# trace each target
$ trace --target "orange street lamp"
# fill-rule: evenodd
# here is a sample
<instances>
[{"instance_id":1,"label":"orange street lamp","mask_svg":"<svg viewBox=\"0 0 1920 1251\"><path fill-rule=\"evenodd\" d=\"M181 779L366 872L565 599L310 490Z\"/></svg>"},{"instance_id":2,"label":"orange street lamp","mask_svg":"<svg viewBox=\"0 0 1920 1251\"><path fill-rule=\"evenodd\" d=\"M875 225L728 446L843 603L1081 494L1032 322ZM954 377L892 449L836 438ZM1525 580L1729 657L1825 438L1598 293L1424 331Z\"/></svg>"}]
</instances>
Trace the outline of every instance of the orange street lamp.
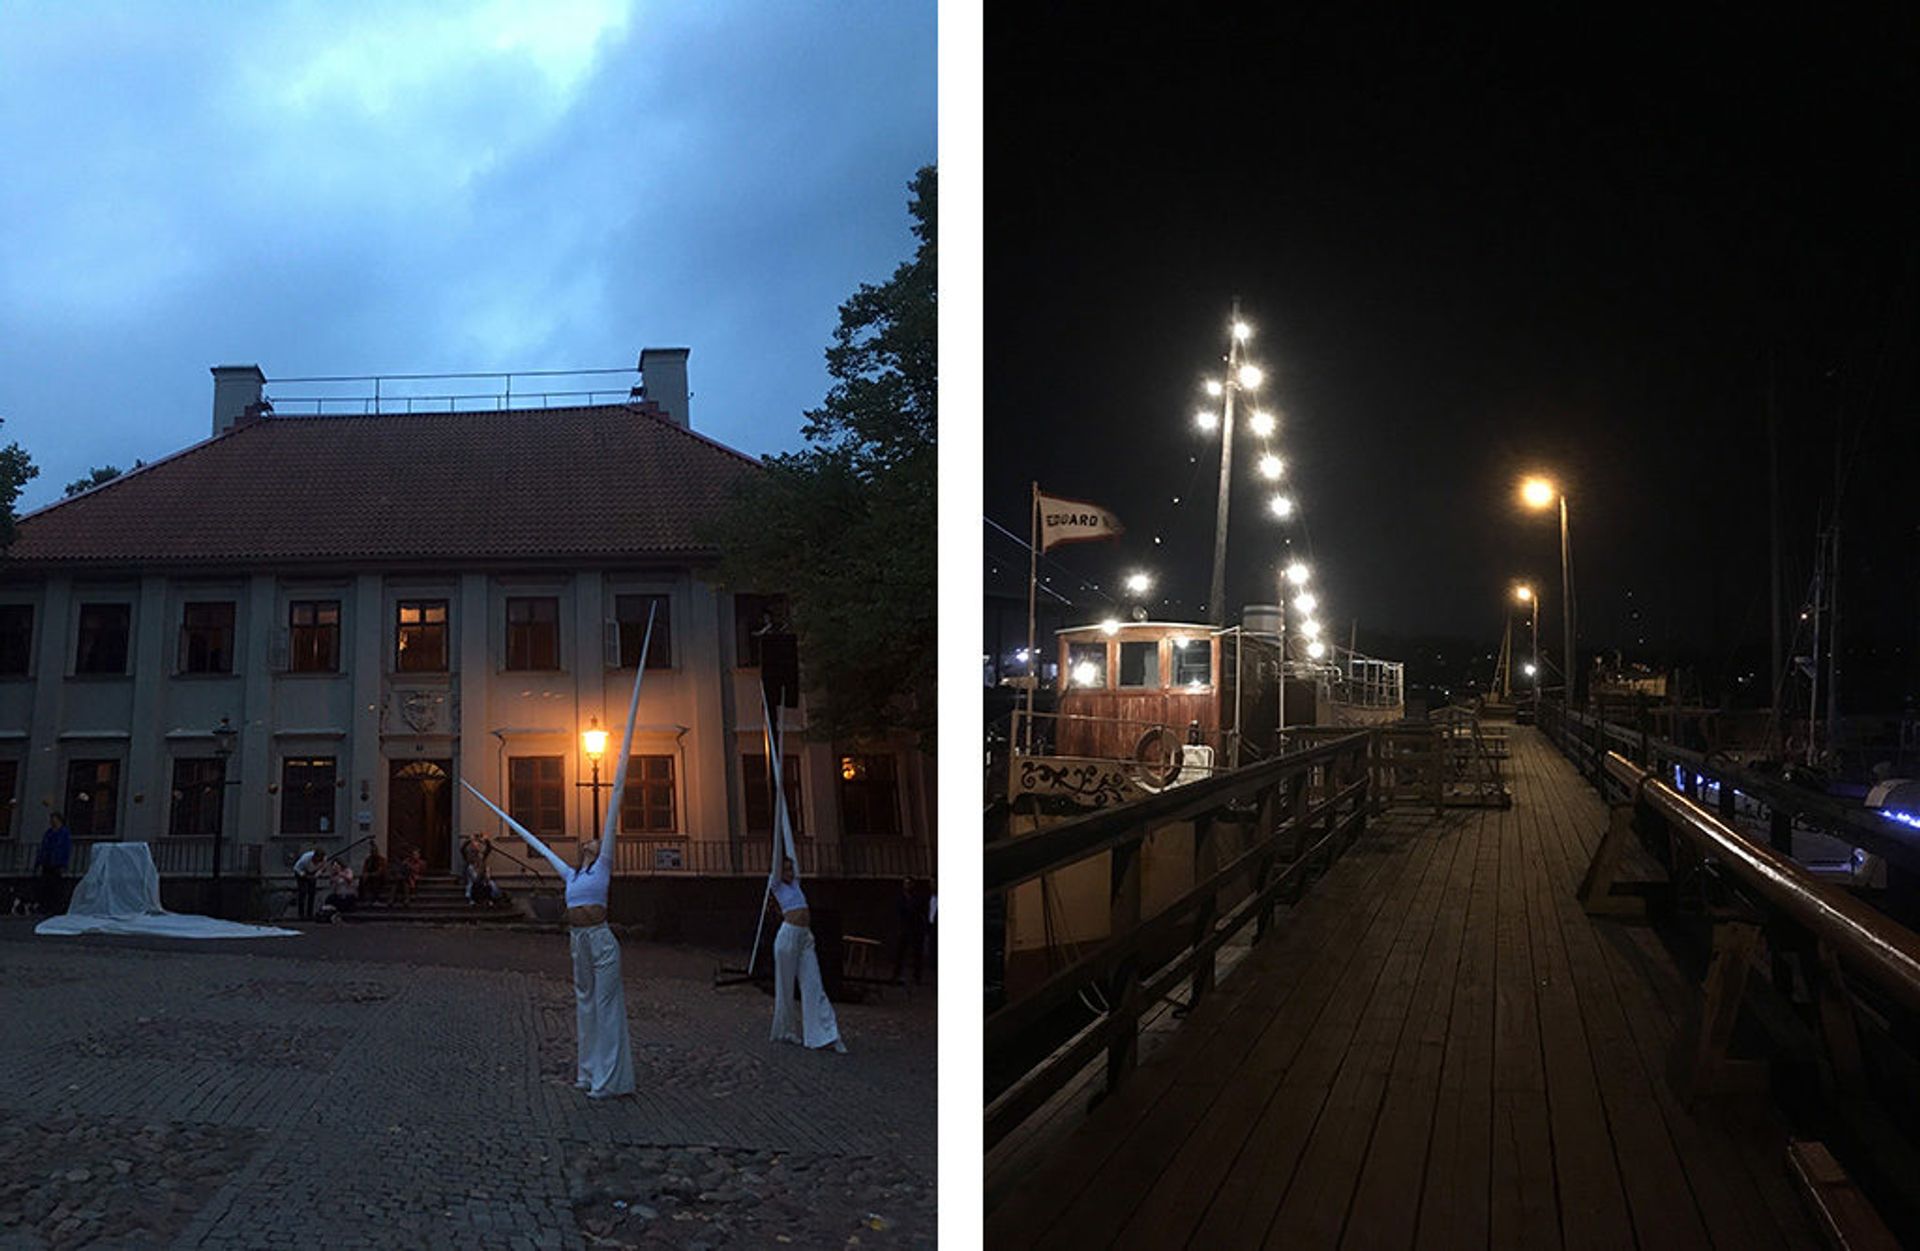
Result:
<instances>
[{"instance_id":1,"label":"orange street lamp","mask_svg":"<svg viewBox=\"0 0 1920 1251\"><path fill-rule=\"evenodd\" d=\"M1537 709L1540 687L1540 664L1538 628L1539 598L1530 584L1523 583L1515 585L1514 594L1516 601L1531 606L1531 623L1530 628L1533 646L1533 663L1527 667L1527 673L1533 680L1533 692Z\"/></svg>"},{"instance_id":2,"label":"orange street lamp","mask_svg":"<svg viewBox=\"0 0 1920 1251\"><path fill-rule=\"evenodd\" d=\"M602 788L599 772L600 764L606 750L608 735L607 731L599 727L597 717L590 718L590 726L581 735L584 752L591 766L591 781L586 784L592 790L593 821L589 837L598 837L601 825L599 792Z\"/></svg>"},{"instance_id":3,"label":"orange street lamp","mask_svg":"<svg viewBox=\"0 0 1920 1251\"><path fill-rule=\"evenodd\" d=\"M1524 505L1536 511L1546 510L1557 501L1559 506L1563 595L1564 654L1562 663L1566 681L1566 705L1571 708L1575 692L1576 668L1574 655L1575 611L1570 572L1570 547L1567 497L1550 478L1534 476L1524 480L1520 487L1520 497Z\"/></svg>"}]
</instances>

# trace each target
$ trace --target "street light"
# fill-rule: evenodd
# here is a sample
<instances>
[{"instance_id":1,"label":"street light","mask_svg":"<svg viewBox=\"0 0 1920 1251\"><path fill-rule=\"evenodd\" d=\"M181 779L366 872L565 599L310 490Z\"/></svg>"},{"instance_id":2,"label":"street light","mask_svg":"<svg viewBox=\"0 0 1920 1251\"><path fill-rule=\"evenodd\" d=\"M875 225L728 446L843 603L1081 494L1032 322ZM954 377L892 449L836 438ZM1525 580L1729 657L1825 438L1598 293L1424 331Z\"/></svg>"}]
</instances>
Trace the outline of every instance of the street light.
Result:
<instances>
[{"instance_id":1,"label":"street light","mask_svg":"<svg viewBox=\"0 0 1920 1251\"><path fill-rule=\"evenodd\" d=\"M1529 477L1520 486L1521 501L1533 511L1546 510L1557 500L1559 508L1563 597L1564 652L1563 663L1566 685L1566 705L1571 708L1573 702L1577 669L1574 656L1575 610L1571 585L1570 546L1567 497L1550 478Z\"/></svg>"},{"instance_id":2,"label":"street light","mask_svg":"<svg viewBox=\"0 0 1920 1251\"><path fill-rule=\"evenodd\" d=\"M1531 623L1530 628L1533 647L1533 662L1524 667L1527 676L1534 678L1533 691L1536 709L1540 693L1540 684L1537 676L1540 664L1538 627L1539 597L1530 584L1522 583L1515 586L1514 594L1517 601L1531 606Z\"/></svg>"},{"instance_id":3,"label":"street light","mask_svg":"<svg viewBox=\"0 0 1920 1251\"><path fill-rule=\"evenodd\" d=\"M1196 425L1209 434L1217 427L1221 435L1221 453L1212 574L1208 606L1213 624L1222 624L1226 614L1225 562L1237 401L1244 395L1250 396L1265 383L1265 370L1245 358L1245 343L1253 334L1252 328L1240 318L1239 302L1236 297L1229 326L1229 339L1223 376L1205 379L1204 387L1208 397L1224 400L1217 420L1211 409L1196 415ZM1254 411L1249 417L1249 427L1258 438L1268 439L1275 429L1275 418L1264 412ZM1270 448L1261 449L1265 454L1259 470L1270 479L1279 477L1279 465ZM1277 498L1269 503L1276 515L1285 518L1293 512L1292 500Z\"/></svg>"},{"instance_id":4,"label":"street light","mask_svg":"<svg viewBox=\"0 0 1920 1251\"><path fill-rule=\"evenodd\" d=\"M601 826L600 795L603 784L600 779L600 764L606 750L608 735L607 731L599 727L597 717L592 717L588 728L581 735L584 752L591 766L591 781L587 783L576 782L576 786L588 786L592 791L593 823L588 837L598 837Z\"/></svg>"},{"instance_id":5,"label":"street light","mask_svg":"<svg viewBox=\"0 0 1920 1251\"><path fill-rule=\"evenodd\" d=\"M1289 563L1285 570L1285 575L1288 581L1296 587L1304 586L1310 578L1310 570L1303 562L1294 561Z\"/></svg>"}]
</instances>

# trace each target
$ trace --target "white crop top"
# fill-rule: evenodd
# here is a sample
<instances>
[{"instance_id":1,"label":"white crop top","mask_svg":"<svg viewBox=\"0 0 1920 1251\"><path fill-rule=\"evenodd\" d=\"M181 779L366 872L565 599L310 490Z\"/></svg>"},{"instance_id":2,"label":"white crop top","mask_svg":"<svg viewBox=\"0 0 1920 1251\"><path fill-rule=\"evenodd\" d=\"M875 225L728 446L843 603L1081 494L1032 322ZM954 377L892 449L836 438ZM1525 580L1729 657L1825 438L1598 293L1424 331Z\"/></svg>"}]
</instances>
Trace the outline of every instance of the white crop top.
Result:
<instances>
[{"instance_id":1,"label":"white crop top","mask_svg":"<svg viewBox=\"0 0 1920 1251\"><path fill-rule=\"evenodd\" d=\"M772 888L774 897L784 913L808 908L807 900L799 884L780 881L776 881Z\"/></svg>"},{"instance_id":2,"label":"white crop top","mask_svg":"<svg viewBox=\"0 0 1920 1251\"><path fill-rule=\"evenodd\" d=\"M568 907L588 905L606 906L609 898L610 874L609 857L599 856L586 870L568 870L565 891L565 900Z\"/></svg>"}]
</instances>

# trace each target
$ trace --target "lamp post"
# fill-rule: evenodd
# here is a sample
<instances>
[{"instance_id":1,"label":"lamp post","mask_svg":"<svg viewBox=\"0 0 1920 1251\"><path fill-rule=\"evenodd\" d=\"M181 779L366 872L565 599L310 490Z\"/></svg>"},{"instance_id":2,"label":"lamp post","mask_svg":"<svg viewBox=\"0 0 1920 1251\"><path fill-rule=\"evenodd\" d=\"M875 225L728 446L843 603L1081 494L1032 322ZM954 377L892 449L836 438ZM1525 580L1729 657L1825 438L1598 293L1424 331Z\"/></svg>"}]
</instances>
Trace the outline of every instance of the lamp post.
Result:
<instances>
[{"instance_id":1,"label":"lamp post","mask_svg":"<svg viewBox=\"0 0 1920 1251\"><path fill-rule=\"evenodd\" d=\"M1244 345L1253 329L1241 319L1238 297L1234 301L1224 379L1209 379L1205 385L1208 396L1223 401L1220 413L1208 406L1196 413L1196 423L1205 432L1220 427L1221 455L1216 515L1216 530L1208 608L1212 625L1225 624L1225 566L1236 411L1238 398L1258 390L1264 379L1264 370L1246 360ZM1259 465L1261 475L1275 481L1285 472L1280 458L1272 453L1270 442L1265 442ZM1277 426L1273 416L1256 410L1248 422L1253 433L1264 441L1270 440ZM1276 494L1269 503L1274 515L1284 520L1293 515L1294 502L1284 494Z\"/></svg>"},{"instance_id":2,"label":"lamp post","mask_svg":"<svg viewBox=\"0 0 1920 1251\"><path fill-rule=\"evenodd\" d=\"M1540 693L1540 664L1538 628L1539 596L1531 585L1523 583L1516 586L1514 592L1516 600L1529 606L1531 610L1530 631L1533 657L1527 673L1532 679L1534 705L1537 711Z\"/></svg>"},{"instance_id":3,"label":"lamp post","mask_svg":"<svg viewBox=\"0 0 1920 1251\"><path fill-rule=\"evenodd\" d=\"M584 752L591 766L591 782L575 784L590 787L592 794L593 821L589 837L598 837L601 826L600 803L600 791L604 785L600 779L600 763L605 753L608 735L606 731L598 726L597 717L590 719L590 727L581 733L582 743Z\"/></svg>"},{"instance_id":4,"label":"lamp post","mask_svg":"<svg viewBox=\"0 0 1920 1251\"><path fill-rule=\"evenodd\" d=\"M1566 683L1566 707L1572 708L1576 681L1576 666L1574 652L1574 603L1571 585L1570 562L1570 546L1567 497L1550 479L1536 477L1527 479L1521 486L1521 499L1528 508L1539 511L1558 503L1563 593L1564 656L1563 665Z\"/></svg>"},{"instance_id":5,"label":"lamp post","mask_svg":"<svg viewBox=\"0 0 1920 1251\"><path fill-rule=\"evenodd\" d=\"M222 784L220 794L220 809L215 825L212 852L212 877L215 884L216 907L222 911L219 886L222 876L222 859L226 788L238 784L236 780L226 778L226 769L235 749L238 732L232 725L228 716L223 716L213 731L216 755L222 763Z\"/></svg>"}]
</instances>

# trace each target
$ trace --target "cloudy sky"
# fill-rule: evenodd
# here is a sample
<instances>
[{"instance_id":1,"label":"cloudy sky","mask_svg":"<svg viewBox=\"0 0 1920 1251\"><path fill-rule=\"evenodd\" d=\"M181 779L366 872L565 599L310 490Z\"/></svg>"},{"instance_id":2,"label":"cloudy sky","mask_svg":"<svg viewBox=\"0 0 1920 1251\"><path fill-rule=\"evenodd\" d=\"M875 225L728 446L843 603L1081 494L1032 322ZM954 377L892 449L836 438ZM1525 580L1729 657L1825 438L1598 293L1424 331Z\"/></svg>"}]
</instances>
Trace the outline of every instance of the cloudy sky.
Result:
<instances>
[{"instance_id":1,"label":"cloudy sky","mask_svg":"<svg viewBox=\"0 0 1920 1251\"><path fill-rule=\"evenodd\" d=\"M638 0L496 0L471 4L5 4L0 19L0 418L43 470L22 498L22 511L48 503L90 466L165 455L209 434L212 364L257 362L269 376L631 367L643 346L689 346L694 428L754 454L799 446L803 410L819 403L828 382L821 359L841 302L860 282L883 280L910 251L906 184L937 153L934 4L643 3Z\"/></svg>"}]
</instances>

